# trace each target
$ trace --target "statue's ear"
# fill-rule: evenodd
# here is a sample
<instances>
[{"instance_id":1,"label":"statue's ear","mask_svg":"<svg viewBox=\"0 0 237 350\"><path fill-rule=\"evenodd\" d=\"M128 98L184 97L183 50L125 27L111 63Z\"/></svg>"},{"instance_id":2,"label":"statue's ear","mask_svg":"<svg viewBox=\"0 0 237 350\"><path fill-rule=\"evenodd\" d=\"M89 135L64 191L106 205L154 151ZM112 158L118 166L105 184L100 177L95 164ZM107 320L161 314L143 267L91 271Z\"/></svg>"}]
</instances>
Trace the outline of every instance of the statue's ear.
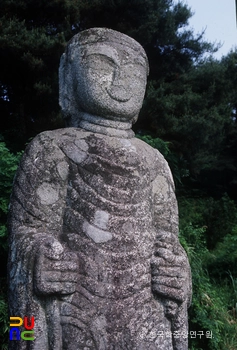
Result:
<instances>
[{"instance_id":1,"label":"statue's ear","mask_svg":"<svg viewBox=\"0 0 237 350\"><path fill-rule=\"evenodd\" d=\"M66 58L65 52L61 57L60 61L59 70L59 104L63 111L65 110L67 106L65 105L67 93L67 85L65 79L66 74L65 73L66 68L65 64Z\"/></svg>"},{"instance_id":2,"label":"statue's ear","mask_svg":"<svg viewBox=\"0 0 237 350\"><path fill-rule=\"evenodd\" d=\"M80 120L78 112L79 110L77 103L75 99L74 88L74 78L72 70L72 64L68 56L64 53L61 57L60 61L59 72L59 104L62 110L63 118L65 122L65 126L68 127L73 126L78 128L79 118Z\"/></svg>"},{"instance_id":3,"label":"statue's ear","mask_svg":"<svg viewBox=\"0 0 237 350\"><path fill-rule=\"evenodd\" d=\"M65 52L61 57L60 61L59 72L59 104L62 110L63 116L65 123L66 127L70 126L70 122L72 111L72 106L73 106L72 102L73 98L72 83L70 79L71 78L70 73L71 75L71 67L70 63L67 58Z\"/></svg>"},{"instance_id":4,"label":"statue's ear","mask_svg":"<svg viewBox=\"0 0 237 350\"><path fill-rule=\"evenodd\" d=\"M139 113L135 115L132 120L132 124L135 124L136 123L138 119Z\"/></svg>"}]
</instances>

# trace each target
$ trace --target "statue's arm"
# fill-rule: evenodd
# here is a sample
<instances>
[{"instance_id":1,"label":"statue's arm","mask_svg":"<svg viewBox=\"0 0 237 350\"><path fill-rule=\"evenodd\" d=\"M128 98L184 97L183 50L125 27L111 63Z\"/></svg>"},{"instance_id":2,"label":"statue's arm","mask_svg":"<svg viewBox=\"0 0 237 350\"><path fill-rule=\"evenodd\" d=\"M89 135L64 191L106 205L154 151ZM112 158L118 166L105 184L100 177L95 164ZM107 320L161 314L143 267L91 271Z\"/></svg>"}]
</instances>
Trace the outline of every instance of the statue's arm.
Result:
<instances>
[{"instance_id":1,"label":"statue's arm","mask_svg":"<svg viewBox=\"0 0 237 350\"><path fill-rule=\"evenodd\" d=\"M191 274L188 259L186 254L178 239L178 209L173 179L169 167L167 163L161 155L157 153L157 160L158 164L157 169L159 169L158 173L153 182L154 218L154 225L157 233L151 265L152 283L152 289L153 293L165 299L174 301L180 305L183 303L189 305L191 301L191 295L192 291L191 284Z\"/></svg>"},{"instance_id":2,"label":"statue's arm","mask_svg":"<svg viewBox=\"0 0 237 350\"><path fill-rule=\"evenodd\" d=\"M46 132L39 135L29 144L23 156L15 178L14 183L10 206L9 225L9 235L10 245L9 264L12 293L16 293L20 283L33 285L34 291L37 295L52 294L68 294L74 292L75 288L77 264L75 255L71 252L66 252L60 237L62 232L63 216L65 206L68 176L68 163L64 154L58 146L53 138L52 134Z\"/></svg>"}]
</instances>

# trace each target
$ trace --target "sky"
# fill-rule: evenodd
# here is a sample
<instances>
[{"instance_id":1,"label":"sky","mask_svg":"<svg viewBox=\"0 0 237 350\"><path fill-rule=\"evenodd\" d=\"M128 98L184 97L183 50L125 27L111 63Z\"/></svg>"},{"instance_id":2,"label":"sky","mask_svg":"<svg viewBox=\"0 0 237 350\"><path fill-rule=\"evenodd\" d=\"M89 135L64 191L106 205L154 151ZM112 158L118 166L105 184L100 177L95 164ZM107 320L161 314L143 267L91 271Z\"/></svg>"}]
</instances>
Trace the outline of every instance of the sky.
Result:
<instances>
[{"instance_id":1,"label":"sky","mask_svg":"<svg viewBox=\"0 0 237 350\"><path fill-rule=\"evenodd\" d=\"M231 49L237 47L237 36L236 15L235 0L183 0L182 2L187 4L191 9L194 13L193 17L189 21L189 27L193 28L195 33L201 33L203 29L206 29L204 37L206 41L213 42L221 42L222 46L217 53L213 54L215 58L220 59L224 55L228 54Z\"/></svg>"}]
</instances>

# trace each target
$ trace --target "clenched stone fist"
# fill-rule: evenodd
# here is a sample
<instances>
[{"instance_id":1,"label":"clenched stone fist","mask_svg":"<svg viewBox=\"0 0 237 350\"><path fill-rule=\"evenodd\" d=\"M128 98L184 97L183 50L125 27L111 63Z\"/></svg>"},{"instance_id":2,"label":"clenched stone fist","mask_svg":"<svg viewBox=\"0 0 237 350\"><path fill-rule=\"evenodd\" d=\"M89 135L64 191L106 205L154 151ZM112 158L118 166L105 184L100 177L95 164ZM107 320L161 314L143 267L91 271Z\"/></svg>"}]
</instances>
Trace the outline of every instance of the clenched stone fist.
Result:
<instances>
[{"instance_id":1,"label":"clenched stone fist","mask_svg":"<svg viewBox=\"0 0 237 350\"><path fill-rule=\"evenodd\" d=\"M166 298L179 304L183 303L185 301L189 302L191 293L190 270L188 259L183 247L179 244L178 238L175 234L168 232L162 232L157 236L157 240L155 244L155 251L151 263L152 287L153 293Z\"/></svg>"},{"instance_id":2,"label":"clenched stone fist","mask_svg":"<svg viewBox=\"0 0 237 350\"><path fill-rule=\"evenodd\" d=\"M78 262L77 255L72 252L64 252L63 246L57 241L50 237L39 249L36 256L35 267L34 279L34 283L35 291L39 294L60 294L65 295L74 293L76 287L78 272Z\"/></svg>"}]
</instances>

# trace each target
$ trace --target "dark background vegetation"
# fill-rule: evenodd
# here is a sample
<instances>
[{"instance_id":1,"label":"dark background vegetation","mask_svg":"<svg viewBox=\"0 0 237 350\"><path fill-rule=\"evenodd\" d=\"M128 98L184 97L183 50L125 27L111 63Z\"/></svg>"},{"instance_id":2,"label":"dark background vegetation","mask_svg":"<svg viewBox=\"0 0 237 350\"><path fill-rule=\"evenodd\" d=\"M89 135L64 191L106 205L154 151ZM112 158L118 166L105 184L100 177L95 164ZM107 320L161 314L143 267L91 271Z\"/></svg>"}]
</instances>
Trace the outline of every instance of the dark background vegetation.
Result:
<instances>
[{"instance_id":1,"label":"dark background vegetation","mask_svg":"<svg viewBox=\"0 0 237 350\"><path fill-rule=\"evenodd\" d=\"M180 239L190 259L193 278L193 301L189 312L190 330L199 331L212 331L214 338L199 337L189 340L189 349L237 349L237 191L237 160L236 156L237 136L237 52L233 51L220 60L214 60L210 54L219 48L203 40L203 33L195 33L186 26L192 14L190 9L183 3L174 4L173 0L40 0L1 0L0 5L0 149L0 250L1 268L0 301L0 342L5 350L8 334L6 275L7 247L7 210L13 177L22 151L31 138L41 131L63 127L58 102L58 72L59 60L67 42L76 32L92 27L107 27L126 33L142 44L147 53L150 65L150 73L146 96L139 120L134 129L138 136L159 150L169 162L175 180L180 213Z\"/></svg>"}]
</instances>

